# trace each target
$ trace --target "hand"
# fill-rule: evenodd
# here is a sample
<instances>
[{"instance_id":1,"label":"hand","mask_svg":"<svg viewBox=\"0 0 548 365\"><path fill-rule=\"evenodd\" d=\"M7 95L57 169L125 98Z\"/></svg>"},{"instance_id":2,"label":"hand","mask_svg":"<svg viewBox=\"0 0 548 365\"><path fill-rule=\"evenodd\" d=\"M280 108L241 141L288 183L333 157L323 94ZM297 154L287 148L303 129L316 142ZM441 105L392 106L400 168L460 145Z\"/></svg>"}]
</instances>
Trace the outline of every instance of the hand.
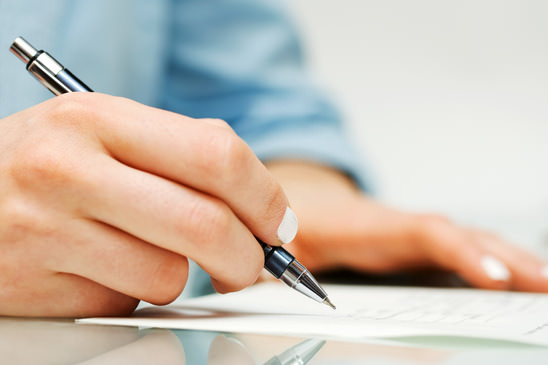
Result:
<instances>
[{"instance_id":1,"label":"hand","mask_svg":"<svg viewBox=\"0 0 548 365\"><path fill-rule=\"evenodd\" d=\"M386 273L408 269L431 267L455 272L472 285L482 288L548 292L545 262L490 233L471 228L461 227L438 215L413 214L398 211L379 204L358 190L347 177L331 169L317 165L286 161L267 164L269 168L282 184L299 219L299 232L294 242L287 246L303 264L313 271L344 267L374 273Z\"/></svg>"},{"instance_id":2,"label":"hand","mask_svg":"<svg viewBox=\"0 0 548 365\"><path fill-rule=\"evenodd\" d=\"M279 185L246 145L224 122L216 120L199 120L144 106L128 100L94 93L73 93L57 97L29 109L0 120L0 307L0 314L22 316L84 316L126 314L132 312L140 299L156 304L165 304L176 298L185 286L188 268L187 257L192 258L211 275L215 288L221 292L238 290L254 282L263 267L264 257L254 235L273 246L291 240L296 232L296 220L292 221L287 199Z\"/></svg>"}]
</instances>

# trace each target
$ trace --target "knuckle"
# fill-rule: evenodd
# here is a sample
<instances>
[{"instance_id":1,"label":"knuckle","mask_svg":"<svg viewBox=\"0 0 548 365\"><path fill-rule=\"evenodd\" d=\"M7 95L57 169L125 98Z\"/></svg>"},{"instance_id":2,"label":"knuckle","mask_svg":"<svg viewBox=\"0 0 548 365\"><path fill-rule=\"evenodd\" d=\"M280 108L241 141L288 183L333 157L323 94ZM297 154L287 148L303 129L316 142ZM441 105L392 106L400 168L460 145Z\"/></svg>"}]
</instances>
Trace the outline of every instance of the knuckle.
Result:
<instances>
[{"instance_id":1,"label":"knuckle","mask_svg":"<svg viewBox=\"0 0 548 365\"><path fill-rule=\"evenodd\" d=\"M202 121L209 123L223 129L227 131L233 131L230 125L225 121L221 119L213 118L203 118Z\"/></svg>"},{"instance_id":2,"label":"knuckle","mask_svg":"<svg viewBox=\"0 0 548 365\"><path fill-rule=\"evenodd\" d=\"M252 152L244 141L232 132L224 131L218 131L209 135L209 140L206 146L206 155L204 161L204 167L208 175L215 176L228 183L235 178L241 177L240 172L243 172L248 165Z\"/></svg>"},{"instance_id":3,"label":"knuckle","mask_svg":"<svg viewBox=\"0 0 548 365\"><path fill-rule=\"evenodd\" d=\"M152 297L145 299L153 304L160 305L165 305L175 300L182 292L186 284L188 276L188 260L183 256L175 254L169 254L157 266L155 271L151 277L151 280L149 286L149 292L154 293L150 296Z\"/></svg>"},{"instance_id":4,"label":"knuckle","mask_svg":"<svg viewBox=\"0 0 548 365\"><path fill-rule=\"evenodd\" d=\"M9 155L9 161L5 163L4 167L13 179L20 184L32 185L36 187L43 182L52 183L60 183L80 176L87 170L81 160L82 149L86 146L86 141L81 138L89 134L89 125L86 121L94 118L89 118L90 106L80 97L67 98L63 97L54 98L45 105L39 116L31 116L28 131Z\"/></svg>"},{"instance_id":5,"label":"knuckle","mask_svg":"<svg viewBox=\"0 0 548 365\"><path fill-rule=\"evenodd\" d=\"M20 149L10 169L11 176L21 185L26 186L47 186L63 184L70 180L78 170L78 164L62 151L45 142L35 144Z\"/></svg>"},{"instance_id":6,"label":"knuckle","mask_svg":"<svg viewBox=\"0 0 548 365\"><path fill-rule=\"evenodd\" d=\"M446 217L442 215L434 214L422 214L417 216L418 223L417 226L422 234L429 236L437 236L444 231L451 225L451 221Z\"/></svg>"},{"instance_id":7,"label":"knuckle","mask_svg":"<svg viewBox=\"0 0 548 365\"><path fill-rule=\"evenodd\" d=\"M98 108L93 108L89 95L83 95L83 93L70 93L51 99L48 103L40 119L45 123L49 125L53 124L55 126L66 125L81 127L84 121L90 119L85 117Z\"/></svg>"},{"instance_id":8,"label":"knuckle","mask_svg":"<svg viewBox=\"0 0 548 365\"><path fill-rule=\"evenodd\" d=\"M247 164L251 155L250 150L246 143L241 139L235 135L225 134L230 137L225 138L225 142L222 147L221 151L224 157L223 162L222 171L227 172L233 173L235 171L242 171L241 168L247 166Z\"/></svg>"},{"instance_id":9,"label":"knuckle","mask_svg":"<svg viewBox=\"0 0 548 365\"><path fill-rule=\"evenodd\" d=\"M98 130L106 128L112 123L112 110L120 110L137 103L129 99L97 93L85 93L78 92L64 94L47 101L43 111L40 115L39 120L34 121L42 124L50 130L57 130L72 131L79 134L95 135Z\"/></svg>"},{"instance_id":10,"label":"knuckle","mask_svg":"<svg viewBox=\"0 0 548 365\"><path fill-rule=\"evenodd\" d=\"M220 244L225 240L231 228L232 220L230 208L225 204L214 198L203 196L195 201L186 213L186 222L182 228L189 232L182 232L193 244L200 252L200 255L205 256L212 255L216 253Z\"/></svg>"},{"instance_id":11,"label":"knuckle","mask_svg":"<svg viewBox=\"0 0 548 365\"><path fill-rule=\"evenodd\" d=\"M434 214L415 215L416 222L415 226L415 245L422 253L424 257L439 265L450 267L459 256L462 251L461 242L462 236L450 220L445 216Z\"/></svg>"},{"instance_id":12,"label":"knuckle","mask_svg":"<svg viewBox=\"0 0 548 365\"><path fill-rule=\"evenodd\" d=\"M23 240L29 231L36 231L40 229L42 219L28 204L16 197L12 197L4 200L0 205L0 235L4 240L16 242Z\"/></svg>"}]
</instances>

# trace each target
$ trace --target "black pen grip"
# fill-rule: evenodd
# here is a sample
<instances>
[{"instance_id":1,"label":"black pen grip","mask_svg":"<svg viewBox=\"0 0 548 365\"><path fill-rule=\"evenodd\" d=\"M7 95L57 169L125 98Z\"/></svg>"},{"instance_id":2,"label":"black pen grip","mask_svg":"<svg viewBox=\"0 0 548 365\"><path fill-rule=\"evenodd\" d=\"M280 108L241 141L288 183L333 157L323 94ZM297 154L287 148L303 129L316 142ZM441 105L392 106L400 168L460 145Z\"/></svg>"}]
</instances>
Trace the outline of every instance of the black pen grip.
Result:
<instances>
[{"instance_id":1,"label":"black pen grip","mask_svg":"<svg viewBox=\"0 0 548 365\"><path fill-rule=\"evenodd\" d=\"M263 249L265 257L265 262L264 267L273 275L278 279L280 278L282 274L286 271L287 267L295 260L294 256L282 247L270 246L258 239L257 240Z\"/></svg>"}]
</instances>

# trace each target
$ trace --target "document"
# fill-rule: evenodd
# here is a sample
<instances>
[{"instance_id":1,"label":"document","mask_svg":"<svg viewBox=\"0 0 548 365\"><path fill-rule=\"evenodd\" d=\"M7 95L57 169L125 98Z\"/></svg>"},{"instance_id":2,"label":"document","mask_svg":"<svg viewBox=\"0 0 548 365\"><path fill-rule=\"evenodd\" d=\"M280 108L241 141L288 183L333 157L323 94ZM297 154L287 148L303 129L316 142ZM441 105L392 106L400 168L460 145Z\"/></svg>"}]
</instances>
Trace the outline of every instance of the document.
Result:
<instances>
[{"instance_id":1,"label":"document","mask_svg":"<svg viewBox=\"0 0 548 365\"><path fill-rule=\"evenodd\" d=\"M454 288L448 289L433 288L327 285L323 286L338 309L333 309L311 300L277 282L256 285L239 292L224 295L218 294L180 301L170 305L161 307L149 306L136 311L131 317L115 318L91 318L78 320L79 323L202 330L243 333L251 333L348 340L371 339L390 339L417 336L450 336L493 339L544 345L548 345L548 294L541 294Z\"/></svg>"}]
</instances>

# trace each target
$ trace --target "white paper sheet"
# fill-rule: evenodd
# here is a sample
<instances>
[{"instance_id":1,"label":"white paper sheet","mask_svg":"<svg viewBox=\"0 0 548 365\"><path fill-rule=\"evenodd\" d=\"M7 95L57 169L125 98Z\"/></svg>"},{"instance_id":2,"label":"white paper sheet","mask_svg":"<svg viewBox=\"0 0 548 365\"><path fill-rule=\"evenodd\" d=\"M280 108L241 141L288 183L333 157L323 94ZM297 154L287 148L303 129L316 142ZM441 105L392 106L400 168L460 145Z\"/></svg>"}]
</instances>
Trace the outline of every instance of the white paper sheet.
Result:
<instances>
[{"instance_id":1,"label":"white paper sheet","mask_svg":"<svg viewBox=\"0 0 548 365\"><path fill-rule=\"evenodd\" d=\"M183 301L164 307L149 307L136 311L132 317L118 318L98 318L80 319L80 323L220 331L309 337L314 336L338 339L388 338L415 336L457 336L506 340L544 345L548 345L548 295L542 294L476 290L472 289L453 289L325 285L330 298L337 307L335 311L326 306L313 301L279 283L265 283L248 288L240 292L223 295L217 294Z\"/></svg>"}]
</instances>

